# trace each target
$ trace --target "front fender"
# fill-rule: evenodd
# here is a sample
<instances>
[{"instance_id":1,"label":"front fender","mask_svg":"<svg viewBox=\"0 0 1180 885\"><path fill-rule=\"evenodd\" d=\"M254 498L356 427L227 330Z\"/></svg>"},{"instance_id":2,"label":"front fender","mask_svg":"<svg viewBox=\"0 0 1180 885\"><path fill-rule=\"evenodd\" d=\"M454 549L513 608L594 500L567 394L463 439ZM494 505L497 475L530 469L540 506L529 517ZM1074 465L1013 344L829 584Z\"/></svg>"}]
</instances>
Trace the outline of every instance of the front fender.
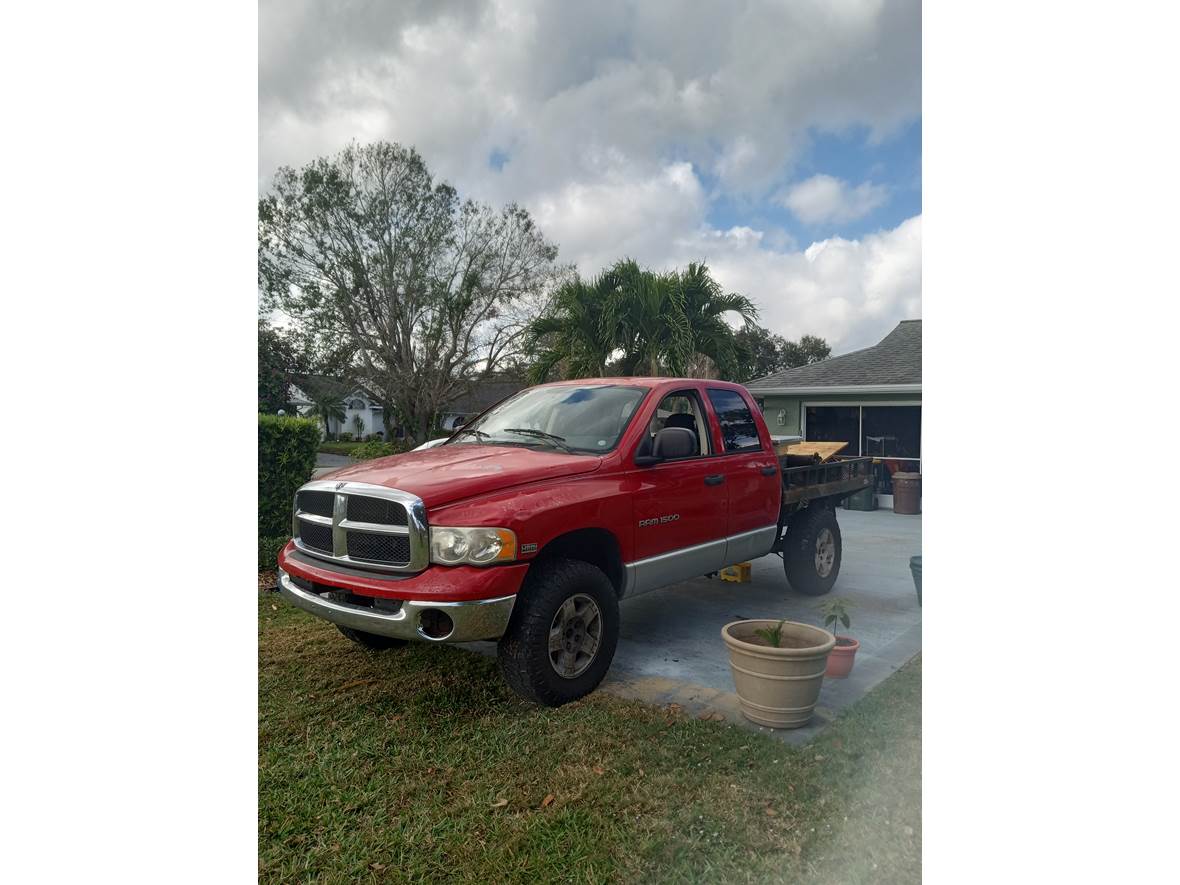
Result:
<instances>
[{"instance_id":1,"label":"front fender","mask_svg":"<svg viewBox=\"0 0 1180 885\"><path fill-rule=\"evenodd\" d=\"M636 484L624 474L607 475L593 474L572 481L568 480L508 490L430 510L427 517L431 525L470 526L494 526L508 528L516 533L520 561L528 561L552 539L577 529L593 528L605 530L616 538L624 562L633 561L634 534L631 530L633 510L628 483L632 487Z\"/></svg>"}]
</instances>

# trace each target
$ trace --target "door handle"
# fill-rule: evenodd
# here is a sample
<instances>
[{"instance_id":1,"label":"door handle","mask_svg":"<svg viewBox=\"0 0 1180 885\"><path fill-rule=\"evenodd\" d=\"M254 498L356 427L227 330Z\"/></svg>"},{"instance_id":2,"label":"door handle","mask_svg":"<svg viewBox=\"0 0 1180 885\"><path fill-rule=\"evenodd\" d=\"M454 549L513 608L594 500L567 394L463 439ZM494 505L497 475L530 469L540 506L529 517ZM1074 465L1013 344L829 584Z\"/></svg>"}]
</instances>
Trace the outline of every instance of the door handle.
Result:
<instances>
[{"instance_id":1,"label":"door handle","mask_svg":"<svg viewBox=\"0 0 1180 885\"><path fill-rule=\"evenodd\" d=\"M708 475L703 478L706 485L714 486L722 484L724 481L724 474L716 474L712 475Z\"/></svg>"},{"instance_id":2,"label":"door handle","mask_svg":"<svg viewBox=\"0 0 1180 885\"><path fill-rule=\"evenodd\" d=\"M776 470L775 466L765 466L761 468L761 474L765 476L771 476L775 474Z\"/></svg>"}]
</instances>

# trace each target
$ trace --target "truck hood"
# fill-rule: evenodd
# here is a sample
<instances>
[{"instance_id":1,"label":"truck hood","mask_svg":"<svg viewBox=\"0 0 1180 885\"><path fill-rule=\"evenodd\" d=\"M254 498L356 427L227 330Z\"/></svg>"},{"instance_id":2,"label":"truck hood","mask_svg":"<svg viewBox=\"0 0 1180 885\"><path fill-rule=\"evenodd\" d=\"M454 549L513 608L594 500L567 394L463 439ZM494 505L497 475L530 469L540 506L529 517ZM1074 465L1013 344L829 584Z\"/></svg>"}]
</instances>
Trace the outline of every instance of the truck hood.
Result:
<instances>
[{"instance_id":1,"label":"truck hood","mask_svg":"<svg viewBox=\"0 0 1180 885\"><path fill-rule=\"evenodd\" d=\"M319 478L346 481L363 482L395 488L418 495L429 508L527 483L588 473L598 469L603 459L592 455L572 455L556 451L521 447L471 444L451 444L363 462L334 471Z\"/></svg>"}]
</instances>

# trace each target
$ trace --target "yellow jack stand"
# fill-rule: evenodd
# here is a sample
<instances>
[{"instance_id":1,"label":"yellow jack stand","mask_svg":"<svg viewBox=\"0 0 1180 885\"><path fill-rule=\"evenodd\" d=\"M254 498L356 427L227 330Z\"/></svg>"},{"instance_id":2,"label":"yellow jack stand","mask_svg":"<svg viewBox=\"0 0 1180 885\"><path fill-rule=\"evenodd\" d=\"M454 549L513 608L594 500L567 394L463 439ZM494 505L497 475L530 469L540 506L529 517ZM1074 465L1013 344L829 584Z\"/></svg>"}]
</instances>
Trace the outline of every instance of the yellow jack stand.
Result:
<instances>
[{"instance_id":1,"label":"yellow jack stand","mask_svg":"<svg viewBox=\"0 0 1180 885\"><path fill-rule=\"evenodd\" d=\"M719 574L721 580L739 583L746 583L751 581L751 562L742 562L722 569Z\"/></svg>"}]
</instances>

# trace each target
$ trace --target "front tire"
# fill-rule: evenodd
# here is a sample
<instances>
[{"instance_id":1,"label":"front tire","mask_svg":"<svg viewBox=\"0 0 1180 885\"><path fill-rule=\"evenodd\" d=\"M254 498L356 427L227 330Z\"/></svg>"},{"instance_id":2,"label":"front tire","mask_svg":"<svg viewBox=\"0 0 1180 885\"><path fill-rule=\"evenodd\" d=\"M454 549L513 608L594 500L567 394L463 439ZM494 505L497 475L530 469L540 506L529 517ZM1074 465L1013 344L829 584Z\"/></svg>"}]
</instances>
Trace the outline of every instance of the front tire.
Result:
<instances>
[{"instance_id":1,"label":"front tire","mask_svg":"<svg viewBox=\"0 0 1180 885\"><path fill-rule=\"evenodd\" d=\"M783 549L784 570L788 581L793 589L806 595L815 596L827 594L833 588L839 573L842 555L842 539L835 513L829 506L813 505L793 517L788 528Z\"/></svg>"},{"instance_id":2,"label":"front tire","mask_svg":"<svg viewBox=\"0 0 1180 885\"><path fill-rule=\"evenodd\" d=\"M545 706L556 707L585 696L596 688L608 670L617 646L619 627L618 601L613 585L603 572L591 564L577 560L555 559L535 563L530 569L517 601L507 631L498 643L498 658L505 681L521 697Z\"/></svg>"}]
</instances>

